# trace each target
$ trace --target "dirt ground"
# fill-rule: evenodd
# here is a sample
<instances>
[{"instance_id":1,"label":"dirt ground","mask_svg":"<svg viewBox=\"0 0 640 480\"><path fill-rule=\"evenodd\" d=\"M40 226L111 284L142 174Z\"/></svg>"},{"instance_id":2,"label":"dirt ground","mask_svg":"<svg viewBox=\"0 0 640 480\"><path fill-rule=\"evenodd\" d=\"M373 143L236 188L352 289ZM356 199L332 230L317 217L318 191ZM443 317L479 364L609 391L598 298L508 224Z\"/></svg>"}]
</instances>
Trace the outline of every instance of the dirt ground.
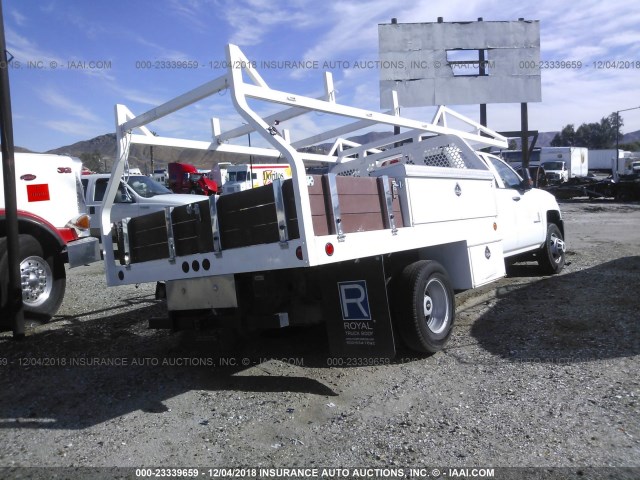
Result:
<instances>
[{"instance_id":1,"label":"dirt ground","mask_svg":"<svg viewBox=\"0 0 640 480\"><path fill-rule=\"evenodd\" d=\"M532 264L516 265L508 277L483 288L457 295L457 321L450 344L437 355L421 356L403 350L395 361L374 365L346 364L330 358L323 329L285 330L250 338L234 355L219 356L207 342L183 343L177 335L146 329L147 318L163 314L163 305L153 299L154 285L107 288L100 265L68 271L68 292L59 314L50 324L31 328L25 341L15 342L8 331L0 335L0 478L27 478L56 475L60 478L136 478L136 470L115 470L111 467L199 468L200 478L269 478L259 468L347 468L386 469L365 478L396 478L401 474L415 478L457 477L455 468L497 468L494 478L640 478L640 315L640 204L579 200L562 203L568 247L567 265L561 276L540 277ZM305 478L323 478L307 470ZM245 471L214 470L226 468L249 468Z\"/></svg>"}]
</instances>

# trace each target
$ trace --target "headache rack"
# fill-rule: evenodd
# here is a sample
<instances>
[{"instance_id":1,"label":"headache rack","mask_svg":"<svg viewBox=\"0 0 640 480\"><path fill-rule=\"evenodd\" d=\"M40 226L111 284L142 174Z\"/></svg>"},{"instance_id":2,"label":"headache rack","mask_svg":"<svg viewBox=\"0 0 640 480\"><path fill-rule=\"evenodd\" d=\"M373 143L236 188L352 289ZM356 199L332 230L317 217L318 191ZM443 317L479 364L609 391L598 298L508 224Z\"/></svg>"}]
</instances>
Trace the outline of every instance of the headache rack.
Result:
<instances>
[{"instance_id":1,"label":"headache rack","mask_svg":"<svg viewBox=\"0 0 640 480\"><path fill-rule=\"evenodd\" d=\"M337 104L331 74L325 74L325 94L318 99L271 89L236 45L227 45L228 73L136 117L125 105L116 105L117 157L107 189L102 216L102 234L108 285L114 285L267 270L306 267L425 246L425 225L430 225L429 236L452 240L451 221L495 216L495 205L475 205L473 193L493 188L493 178L470 145L506 147L506 138L442 106L431 123L400 117L395 94L393 111L382 113ZM224 152L273 158L291 165L292 178L254 189L221 196L110 224L110 210L133 143ZM219 100L231 100L244 125L222 132L219 119L211 118L213 141L199 141L155 136L146 125L223 90L230 92ZM321 112L343 120L343 125L294 141L282 123L309 112ZM377 125L402 128L406 131L362 145L345 139L344 135ZM249 105L248 100L282 104L287 108L263 118ZM256 131L270 147L237 145L230 141ZM433 203L442 202L445 187L453 199L445 217ZM305 168L310 165L328 165L328 173L310 176ZM332 140L330 151L320 154L305 148ZM449 121L464 124L470 131L450 128ZM419 180L427 178L434 182L427 190Z\"/></svg>"}]
</instances>

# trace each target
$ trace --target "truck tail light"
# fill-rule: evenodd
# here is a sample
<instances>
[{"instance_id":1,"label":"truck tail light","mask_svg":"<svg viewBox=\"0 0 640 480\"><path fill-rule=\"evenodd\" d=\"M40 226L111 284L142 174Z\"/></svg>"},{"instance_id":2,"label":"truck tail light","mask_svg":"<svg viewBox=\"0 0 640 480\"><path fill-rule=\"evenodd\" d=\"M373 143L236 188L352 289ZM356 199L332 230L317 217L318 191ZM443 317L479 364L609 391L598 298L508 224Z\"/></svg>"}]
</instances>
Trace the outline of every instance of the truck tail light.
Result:
<instances>
[{"instance_id":1,"label":"truck tail light","mask_svg":"<svg viewBox=\"0 0 640 480\"><path fill-rule=\"evenodd\" d=\"M333 255L335 250L333 244L331 243L327 243L325 246L325 252L328 256L332 256Z\"/></svg>"}]
</instances>

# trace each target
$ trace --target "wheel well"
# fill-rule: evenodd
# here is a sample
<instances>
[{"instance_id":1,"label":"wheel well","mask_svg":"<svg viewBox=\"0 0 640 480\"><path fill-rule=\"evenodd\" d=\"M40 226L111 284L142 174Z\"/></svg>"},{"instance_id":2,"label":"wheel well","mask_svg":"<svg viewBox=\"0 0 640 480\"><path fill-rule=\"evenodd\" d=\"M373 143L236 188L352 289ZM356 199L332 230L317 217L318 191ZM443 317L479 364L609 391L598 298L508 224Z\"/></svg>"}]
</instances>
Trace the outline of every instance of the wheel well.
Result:
<instances>
[{"instance_id":1,"label":"wheel well","mask_svg":"<svg viewBox=\"0 0 640 480\"><path fill-rule=\"evenodd\" d=\"M51 255L57 255L61 253L65 246L64 243L55 231L55 233L49 229L33 221L18 218L18 228L19 234L25 234L33 236L42 246L45 257ZM5 237L7 233L6 223L5 219L0 219L0 236Z\"/></svg>"},{"instance_id":2,"label":"wheel well","mask_svg":"<svg viewBox=\"0 0 640 480\"><path fill-rule=\"evenodd\" d=\"M565 237L564 224L559 211L548 211L547 214L547 224L551 224L552 223L557 225L564 239Z\"/></svg>"}]
</instances>

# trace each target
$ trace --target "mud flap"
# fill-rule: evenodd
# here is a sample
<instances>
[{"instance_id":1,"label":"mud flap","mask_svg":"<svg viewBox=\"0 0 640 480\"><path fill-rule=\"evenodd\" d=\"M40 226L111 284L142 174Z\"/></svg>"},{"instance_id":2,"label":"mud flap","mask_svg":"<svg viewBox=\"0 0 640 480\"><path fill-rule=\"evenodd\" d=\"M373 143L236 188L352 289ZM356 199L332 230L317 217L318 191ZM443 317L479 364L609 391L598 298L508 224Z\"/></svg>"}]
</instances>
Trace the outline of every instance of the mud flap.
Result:
<instances>
[{"instance_id":1,"label":"mud flap","mask_svg":"<svg viewBox=\"0 0 640 480\"><path fill-rule=\"evenodd\" d=\"M323 267L323 314L326 321L330 350L332 355L338 357L369 358L393 358L395 354L395 347L387 294L383 261L382 257L378 256L333 264Z\"/></svg>"}]
</instances>

